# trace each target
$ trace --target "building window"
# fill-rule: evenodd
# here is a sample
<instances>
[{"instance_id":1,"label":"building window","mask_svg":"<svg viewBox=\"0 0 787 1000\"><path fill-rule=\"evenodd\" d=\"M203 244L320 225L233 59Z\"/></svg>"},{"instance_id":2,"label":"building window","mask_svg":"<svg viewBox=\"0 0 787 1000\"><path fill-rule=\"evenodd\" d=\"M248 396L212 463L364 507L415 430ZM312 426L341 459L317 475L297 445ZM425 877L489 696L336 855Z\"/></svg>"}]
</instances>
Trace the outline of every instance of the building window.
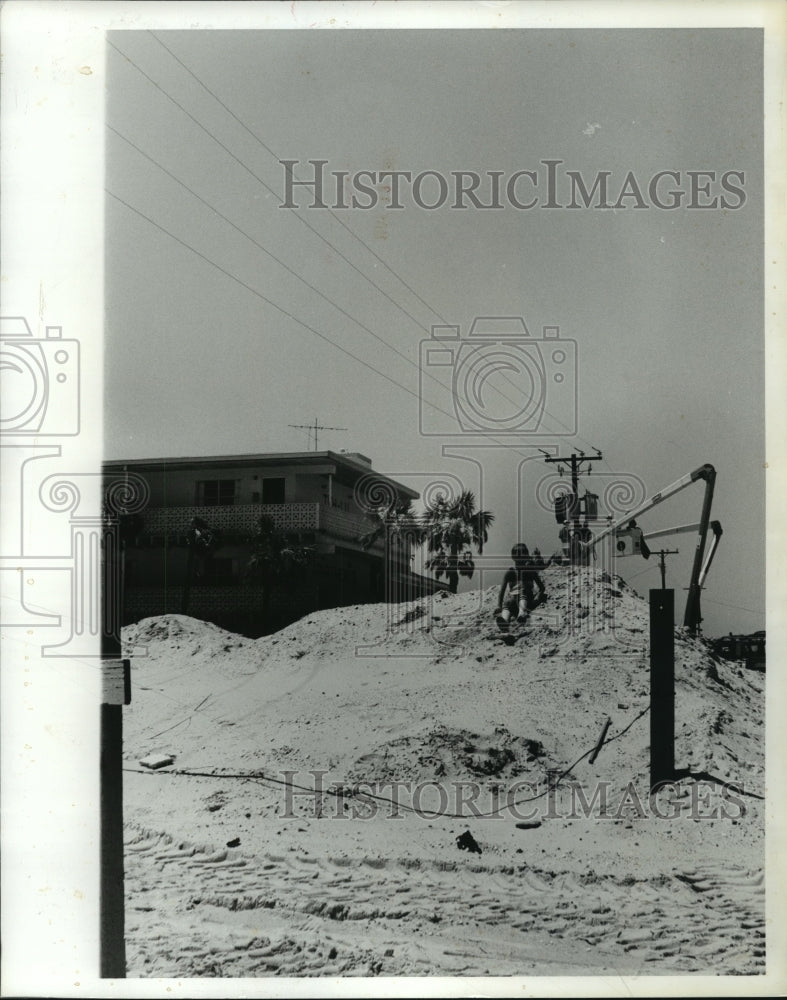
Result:
<instances>
[{"instance_id":1,"label":"building window","mask_svg":"<svg viewBox=\"0 0 787 1000\"><path fill-rule=\"evenodd\" d=\"M285 504L285 479L283 478L265 478L262 482L262 504Z\"/></svg>"},{"instance_id":2,"label":"building window","mask_svg":"<svg viewBox=\"0 0 787 1000\"><path fill-rule=\"evenodd\" d=\"M236 480L226 479L228 480L213 480L201 481L197 483L197 505L204 506L234 505L236 497Z\"/></svg>"}]
</instances>

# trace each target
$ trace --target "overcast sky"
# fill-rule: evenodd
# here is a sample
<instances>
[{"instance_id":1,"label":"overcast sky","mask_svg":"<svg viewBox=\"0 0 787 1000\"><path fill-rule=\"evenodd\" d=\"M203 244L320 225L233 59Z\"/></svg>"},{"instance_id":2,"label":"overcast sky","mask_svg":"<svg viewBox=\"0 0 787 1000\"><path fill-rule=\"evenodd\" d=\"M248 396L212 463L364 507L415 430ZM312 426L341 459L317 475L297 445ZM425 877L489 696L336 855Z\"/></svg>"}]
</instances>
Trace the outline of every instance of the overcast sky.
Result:
<instances>
[{"instance_id":1,"label":"overcast sky","mask_svg":"<svg viewBox=\"0 0 787 1000\"><path fill-rule=\"evenodd\" d=\"M307 450L307 433L287 426L315 420L349 430L320 433L320 448L357 450L422 493L439 476L454 475L497 515L488 551L506 553L518 537L551 553L558 545L555 520L534 501L537 482L554 468L537 459L516 470L536 445L604 452L586 486L600 493L613 472L639 478L650 495L707 461L719 474L713 512L725 533L702 600L707 634L764 628L764 476L761 31L687 30L159 32L180 63L148 31L110 33L108 48L106 256L105 453L111 459ZM424 423L419 420L419 356L432 324L458 324L465 335L475 316L522 316L536 342L547 325L576 346L577 432L574 436L483 439L458 433L450 390L426 376ZM571 169L590 183L607 170L614 203L630 170L644 192L644 209L630 196L616 209L450 209L423 210L406 194L398 212L380 201L373 209L336 211L278 208L285 173L276 159L298 160L306 177L309 159L328 160L326 171L499 171L505 180L518 170L536 171L538 188L523 179L517 197L546 199L544 160L559 160L560 184ZM667 210L653 206L646 190L651 176L667 169L681 174L674 187L689 191L689 171L716 171L708 198L725 194L718 180L728 170L746 198L726 191L727 207ZM640 520L646 530L698 520L703 489L698 485ZM682 552L669 562L669 578L682 613L695 539L687 535L663 543ZM636 557L619 568L641 593L659 582L658 569ZM573 404L550 383L545 408L559 420L570 419ZM488 391L518 392L493 379ZM452 429L445 437L421 432Z\"/></svg>"}]
</instances>

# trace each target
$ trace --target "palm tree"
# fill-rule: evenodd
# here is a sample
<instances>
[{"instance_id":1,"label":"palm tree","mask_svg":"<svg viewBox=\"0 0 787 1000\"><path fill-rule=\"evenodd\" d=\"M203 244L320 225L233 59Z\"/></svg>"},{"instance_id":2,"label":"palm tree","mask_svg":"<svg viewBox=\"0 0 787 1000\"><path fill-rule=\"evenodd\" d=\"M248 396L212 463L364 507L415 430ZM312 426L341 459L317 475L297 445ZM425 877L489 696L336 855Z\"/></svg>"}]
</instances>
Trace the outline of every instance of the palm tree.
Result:
<instances>
[{"instance_id":1,"label":"palm tree","mask_svg":"<svg viewBox=\"0 0 787 1000\"><path fill-rule=\"evenodd\" d=\"M384 567L386 586L386 600L400 603L407 599L404 593L396 593L397 563L402 561L395 558L397 554L412 556L408 548L413 544L420 545L424 538L424 529L412 507L412 500L395 498L388 503L380 505L374 512L376 522L373 528L358 539L366 551L382 538L384 545Z\"/></svg>"},{"instance_id":2,"label":"palm tree","mask_svg":"<svg viewBox=\"0 0 787 1000\"><path fill-rule=\"evenodd\" d=\"M474 493L466 489L454 499L449 499L440 493L424 512L423 521L428 550L431 555L426 563L427 568L433 570L437 579L446 576L450 593L456 593L460 576L471 578L475 568L471 546L475 546L480 555L495 515L488 511L477 511Z\"/></svg>"}]
</instances>

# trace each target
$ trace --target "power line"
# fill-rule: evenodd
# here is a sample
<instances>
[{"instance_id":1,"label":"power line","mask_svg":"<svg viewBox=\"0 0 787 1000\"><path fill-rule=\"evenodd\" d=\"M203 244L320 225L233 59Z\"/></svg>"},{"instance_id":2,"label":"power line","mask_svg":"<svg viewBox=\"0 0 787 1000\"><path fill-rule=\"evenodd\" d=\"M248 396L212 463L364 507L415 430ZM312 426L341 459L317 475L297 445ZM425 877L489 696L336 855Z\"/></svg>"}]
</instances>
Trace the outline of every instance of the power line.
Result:
<instances>
[{"instance_id":1,"label":"power line","mask_svg":"<svg viewBox=\"0 0 787 1000\"><path fill-rule=\"evenodd\" d=\"M279 164L283 161L215 92L151 29L147 31L158 43L232 118L250 136ZM421 295L345 222L343 218L328 206L326 211L337 222L416 297L419 301L445 324L449 321L432 305L424 299ZM509 402L514 402L495 385L495 390ZM316 230L309 226L319 237L333 247L331 243ZM399 306L417 325L421 326L403 307ZM551 418L565 428L564 424L545 410ZM505 374L501 373L505 381L517 388ZM576 435L579 440L589 443L586 439ZM367 277L370 282L380 290L378 286ZM282 197L274 192L280 201ZM602 457L604 464L608 464Z\"/></svg>"},{"instance_id":2,"label":"power line","mask_svg":"<svg viewBox=\"0 0 787 1000\"><path fill-rule=\"evenodd\" d=\"M752 609L737 605L709 598L703 594L703 601L706 602L736 610L739 610L760 616L764 616L765 612L761 610ZM633 580L650 570L658 569L658 564L653 564L646 567L635 574L631 575L626 578L629 581Z\"/></svg>"},{"instance_id":3,"label":"power line","mask_svg":"<svg viewBox=\"0 0 787 1000\"><path fill-rule=\"evenodd\" d=\"M336 348L349 357L355 360L374 373L379 375L420 401L424 402L438 412L452 419L456 416L426 398L423 394L415 392L393 378L371 365L324 334L309 325L262 293L258 291L211 259L172 232L126 201L109 189L105 188L106 193L122 204L127 208L192 252L203 260L259 298L271 305L283 314ZM504 447L508 447L521 457L529 457L509 443L492 437L489 433L479 431L478 436L483 437L493 443ZM372 335L396 353L403 357L418 370L418 366L404 355L401 355L399 351L378 335L369 330ZM225 220L254 243L255 241L229 220ZM126 138L110 125L110 129L124 139ZM155 163L153 159L139 149L142 154ZM359 321L355 321L350 314L345 313L351 319L363 326ZM345 312L338 304L336 309ZM138 148L135 144L127 140L133 147ZM177 181L189 190L188 186L179 181ZM287 265L282 262L282 266L291 270ZM205 201L200 196L194 195L202 201ZM215 209L217 215L224 216ZM167 174L171 173L162 167ZM260 249L264 249L260 244Z\"/></svg>"},{"instance_id":4,"label":"power line","mask_svg":"<svg viewBox=\"0 0 787 1000\"><path fill-rule=\"evenodd\" d=\"M148 28L148 32L179 64L249 135L279 163L280 159L274 151L209 87L161 39L153 30ZM381 257L332 209L328 207L327 212L355 239L359 242L425 306L445 324L449 322Z\"/></svg>"},{"instance_id":5,"label":"power line","mask_svg":"<svg viewBox=\"0 0 787 1000\"><path fill-rule=\"evenodd\" d=\"M261 300L272 306L284 315L365 367L416 398L421 399L419 395L397 381L390 376L364 361L356 355L300 319L278 304L211 259L110 190L105 188L107 194L184 247L189 250L223 274L243 287Z\"/></svg>"},{"instance_id":6,"label":"power line","mask_svg":"<svg viewBox=\"0 0 787 1000\"><path fill-rule=\"evenodd\" d=\"M656 569L658 568L657 564L652 564L647 566L643 569L634 574L627 577L628 580L632 580L637 578L650 570Z\"/></svg>"},{"instance_id":7,"label":"power line","mask_svg":"<svg viewBox=\"0 0 787 1000\"><path fill-rule=\"evenodd\" d=\"M106 193L117 201L184 247L253 294L307 330L333 346L352 359L420 401L424 402L435 410L452 419L454 415L440 407L365 361L330 338L303 321L287 310L214 261L110 190L105 188ZM488 433L478 432L482 436L502 446L509 447L504 443L490 437ZM522 457L527 457L522 453L512 449Z\"/></svg>"},{"instance_id":8,"label":"power line","mask_svg":"<svg viewBox=\"0 0 787 1000\"><path fill-rule=\"evenodd\" d=\"M281 194L275 190L241 160L223 143L178 101L174 98L125 53L107 39L107 43L136 69L145 78L204 132L218 144L240 166L268 191L282 203ZM347 257L328 238L324 236L300 214L288 209L304 225L324 242L359 274L389 300L393 305L407 316L421 329L425 331L426 327Z\"/></svg>"},{"instance_id":9,"label":"power line","mask_svg":"<svg viewBox=\"0 0 787 1000\"><path fill-rule=\"evenodd\" d=\"M724 602L704 597L704 601L733 609L740 610L761 616L765 616L765 610L760 610L750 609L745 607Z\"/></svg>"},{"instance_id":10,"label":"power line","mask_svg":"<svg viewBox=\"0 0 787 1000\"><path fill-rule=\"evenodd\" d=\"M173 97L156 81L147 73L132 59L112 42L108 40L108 44L123 58L136 69L139 74L141 75L184 114L218 145L240 166L255 180L273 195L281 201L281 195L277 192L239 158L219 139L178 101ZM381 292L391 303L416 324L421 330L425 327L406 309L359 268L329 240L325 237L301 215L296 213L296 217L305 225L348 264L377 290ZM149 32L154 38L183 68L191 76L227 111L227 113L243 127L272 156L278 160L275 153L250 129L242 121L223 101L214 94L212 90L205 85L162 41L152 32ZM371 370L383 375L386 379L398 385L414 397L425 402L438 412L442 413L453 420L456 414L451 414L435 404L430 402L424 398L422 394L417 394L408 389L388 376L362 361L350 352L336 344L328 338L311 328L306 324L302 324L344 352ZM381 261L388 270L404 284L409 288L411 287L393 271L382 258L381 258L359 237L337 216L331 210L331 215L370 252ZM382 338L381 338L367 327L325 296L323 297L360 326L367 330L373 336L401 356L406 358L404 355ZM487 432L480 431L477 435L495 444L509 448L521 457L528 457L515 446L507 441L503 442L498 439L493 437ZM210 209L218 214L241 232L256 245L265 252L270 254L270 252L255 241L224 216L193 192L192 193L207 205ZM439 312L418 295L414 289L410 289L416 296L422 302L437 316L441 319L444 319ZM247 288L267 301L275 307L288 315L287 311L282 309L273 302L263 296L244 283L240 282ZM514 403L502 390L499 386L494 386L495 391L509 402ZM152 224L157 225L155 222L131 206L124 202L131 210L135 211ZM170 236L180 242L189 249L194 249L161 227L160 228ZM544 412L559 424L565 428L566 426L563 422L553 416L545 409ZM139 148L135 146L141 154L160 166L155 160ZM502 373L504 380L509 383L512 387L516 388L515 384L509 379L505 373ZM162 167L170 176L189 190L191 190L177 178ZM234 278L234 276L227 272L218 265L214 264L218 269L229 276ZM588 443L586 439L577 434L572 436ZM409 363L413 364L420 372L421 368L407 358ZM431 373L426 372L433 381L438 381ZM119 136L127 141L126 137L121 135L117 130L113 129ZM214 263L203 255L199 255L209 263ZM313 286L310 286L321 295L323 294ZM281 265L290 270L283 262L279 261ZM296 317L292 317L297 322L302 323ZM296 274L296 277L301 277Z\"/></svg>"},{"instance_id":11,"label":"power line","mask_svg":"<svg viewBox=\"0 0 787 1000\"><path fill-rule=\"evenodd\" d=\"M330 338L296 316L205 255L201 252L107 188L104 188L107 194L184 247L253 294L307 330L333 346L374 373L384 378L389 382L453 420L454 415L424 397L368 363ZM493 438L487 433L479 432L479 435L504 447L511 447L505 443ZM511 448L522 457L529 457L513 448Z\"/></svg>"},{"instance_id":12,"label":"power line","mask_svg":"<svg viewBox=\"0 0 787 1000\"><path fill-rule=\"evenodd\" d=\"M147 31L169 54L232 118L250 136L279 164L282 162L279 156L214 92L151 28ZM428 302L383 258L352 229L336 211L327 206L326 211L337 222L416 297L420 302L444 323L448 325L448 320L432 305ZM499 389L496 385L495 390L509 402L514 402ZM501 373L505 381L517 388L505 374ZM599 455L599 460L608 466L608 462ZM326 240L318 231L314 230L321 239ZM579 440L590 443L580 436L576 435ZM553 420L557 419L545 410ZM566 426L558 420L561 426ZM412 319L411 314L405 313Z\"/></svg>"},{"instance_id":13,"label":"power line","mask_svg":"<svg viewBox=\"0 0 787 1000\"><path fill-rule=\"evenodd\" d=\"M371 365L307 323L296 316L231 272L227 270L153 219L108 188L104 188L107 194L131 211L191 252L221 273L290 319L363 366L376 375L380 375L384 379L443 415L453 420L456 416L429 400L421 393L414 392L405 385ZM492 437L490 432L478 431L476 435L504 448L508 448L521 458L532 458L509 442Z\"/></svg>"},{"instance_id":14,"label":"power line","mask_svg":"<svg viewBox=\"0 0 787 1000\"><path fill-rule=\"evenodd\" d=\"M188 192L202 204L234 229L261 251L267 255L292 275L354 323L400 357L418 372L423 371L418 364L384 338L355 317L315 286L210 203L171 171L111 124L107 123L106 127ZM436 384L442 388L448 388L429 372L423 372ZM507 397L509 402L514 402Z\"/></svg>"},{"instance_id":15,"label":"power line","mask_svg":"<svg viewBox=\"0 0 787 1000\"><path fill-rule=\"evenodd\" d=\"M454 420L455 416L424 397L368 363L327 336L305 322L214 261L110 190L105 188L106 193L133 212L203 260L259 298L276 309L284 315L373 372L420 401L424 402L438 412ZM478 435L504 447L509 447L522 457L529 457L511 446L492 437L486 432L479 432Z\"/></svg>"},{"instance_id":16,"label":"power line","mask_svg":"<svg viewBox=\"0 0 787 1000\"><path fill-rule=\"evenodd\" d=\"M281 194L276 191L244 163L204 125L124 52L108 41L113 48L173 104L177 107L207 135L212 139L262 186L281 201ZM351 261L329 240L314 227L301 215L295 213L295 217L305 225L376 289L381 293L421 329L426 329L415 317ZM245 123L172 52L151 30L150 33L155 40L228 112L268 153L279 161L275 154ZM401 281L406 284L380 257L337 216L332 212L330 213L370 252L378 259ZM411 289L416 296L439 318L443 319L440 313L426 302ZM514 403L498 386L494 386L495 390L509 402ZM563 427L567 425L544 410L550 417ZM502 372L503 379L516 389L515 384ZM573 435L588 444L580 435ZM287 209L293 213L295 209Z\"/></svg>"},{"instance_id":17,"label":"power line","mask_svg":"<svg viewBox=\"0 0 787 1000\"><path fill-rule=\"evenodd\" d=\"M107 194L172 239L229 278L263 301L272 306L284 315L346 355L361 364L370 371L384 378L410 395L451 419L455 416L378 369L371 365L318 330L301 320L296 316L205 255L201 252L107 188L104 188ZM479 432L478 436L483 437L493 443L510 449L516 454L524 458L530 457L513 445L492 437L488 432Z\"/></svg>"},{"instance_id":18,"label":"power line","mask_svg":"<svg viewBox=\"0 0 787 1000\"><path fill-rule=\"evenodd\" d=\"M318 330L308 324L284 308L214 261L109 189L105 188L107 194L188 250L229 278L304 328L362 365L370 371L380 376L420 401L424 402L438 412L454 420L455 416L380 370L371 365ZM515 447L490 436L488 432L479 432L478 436L484 437L493 443L510 448L521 457L530 457L519 451Z\"/></svg>"}]
</instances>

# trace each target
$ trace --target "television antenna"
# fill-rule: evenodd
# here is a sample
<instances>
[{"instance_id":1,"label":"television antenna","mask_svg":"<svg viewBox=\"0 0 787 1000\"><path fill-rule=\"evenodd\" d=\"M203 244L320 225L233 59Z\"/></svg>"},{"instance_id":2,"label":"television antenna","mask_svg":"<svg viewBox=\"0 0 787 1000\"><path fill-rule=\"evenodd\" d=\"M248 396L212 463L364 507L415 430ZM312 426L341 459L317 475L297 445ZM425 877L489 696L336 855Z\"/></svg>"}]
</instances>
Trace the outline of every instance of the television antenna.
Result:
<instances>
[{"instance_id":1,"label":"television antenna","mask_svg":"<svg viewBox=\"0 0 787 1000\"><path fill-rule=\"evenodd\" d=\"M311 436L313 431L314 437L314 451L318 451L318 431L324 430L337 431L347 431L349 428L328 426L318 424L318 420L316 416L313 424L300 425L290 424L288 426L298 429L305 429L308 431L309 449L311 448Z\"/></svg>"}]
</instances>

